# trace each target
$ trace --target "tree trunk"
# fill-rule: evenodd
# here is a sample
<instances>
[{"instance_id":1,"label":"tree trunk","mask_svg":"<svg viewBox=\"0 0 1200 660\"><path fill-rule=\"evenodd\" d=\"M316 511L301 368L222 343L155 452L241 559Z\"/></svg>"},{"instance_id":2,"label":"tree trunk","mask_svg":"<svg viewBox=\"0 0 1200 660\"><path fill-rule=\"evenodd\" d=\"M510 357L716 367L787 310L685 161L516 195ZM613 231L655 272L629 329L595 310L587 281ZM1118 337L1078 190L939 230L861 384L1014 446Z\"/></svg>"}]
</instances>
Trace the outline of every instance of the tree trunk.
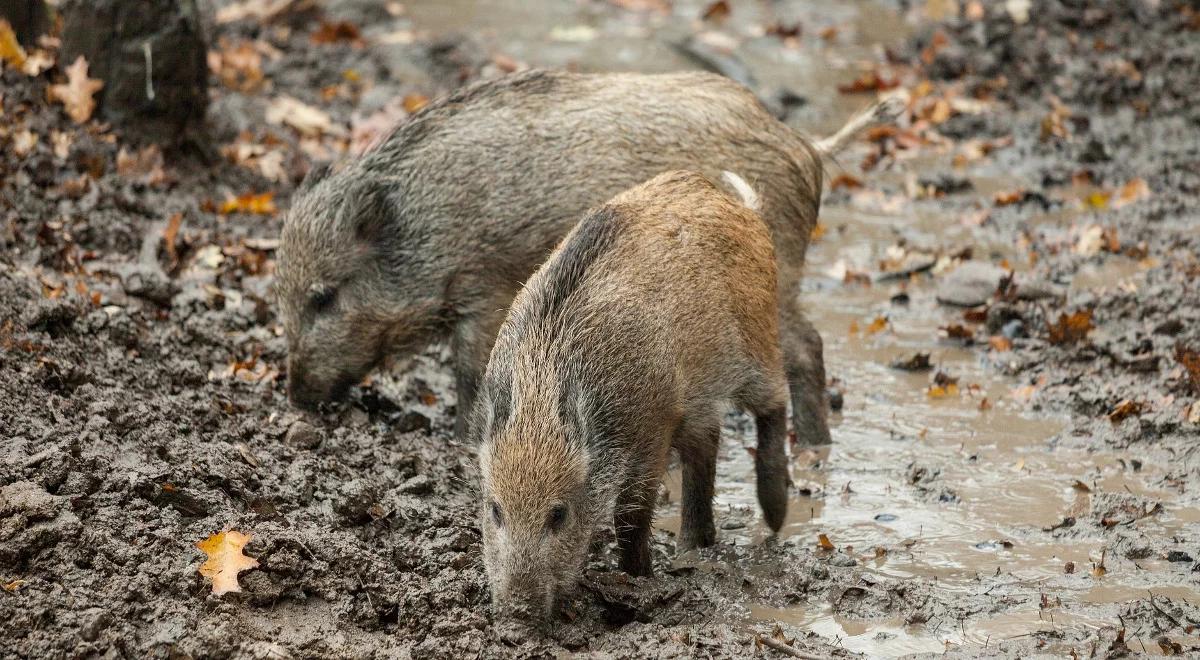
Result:
<instances>
[{"instance_id":1,"label":"tree trunk","mask_svg":"<svg viewBox=\"0 0 1200 660\"><path fill-rule=\"evenodd\" d=\"M207 104L207 78L206 47L202 32L199 12L195 0L65 0L60 10L64 20L60 63L69 64L82 54L89 63L89 76L104 81L104 87L98 96L100 117L125 130L127 139L177 143L202 122Z\"/></svg>"},{"instance_id":2,"label":"tree trunk","mask_svg":"<svg viewBox=\"0 0 1200 660\"><path fill-rule=\"evenodd\" d=\"M0 16L9 22L21 44L27 47L34 45L38 36L49 31L51 22L50 15L44 0L0 0Z\"/></svg>"}]
</instances>

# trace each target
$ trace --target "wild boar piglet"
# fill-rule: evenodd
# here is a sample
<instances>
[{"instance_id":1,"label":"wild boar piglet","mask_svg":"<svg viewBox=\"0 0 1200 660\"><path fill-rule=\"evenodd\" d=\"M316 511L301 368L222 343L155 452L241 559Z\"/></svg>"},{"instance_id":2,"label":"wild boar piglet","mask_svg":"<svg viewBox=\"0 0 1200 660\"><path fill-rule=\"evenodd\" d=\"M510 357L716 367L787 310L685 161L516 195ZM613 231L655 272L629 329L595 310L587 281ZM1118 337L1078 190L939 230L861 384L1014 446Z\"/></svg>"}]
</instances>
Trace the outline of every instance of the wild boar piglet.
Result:
<instances>
[{"instance_id":1,"label":"wild boar piglet","mask_svg":"<svg viewBox=\"0 0 1200 660\"><path fill-rule=\"evenodd\" d=\"M499 333L484 377L472 427L480 443L483 551L497 613L541 617L552 611L578 580L593 533L602 525L615 525L622 569L634 575L651 574L649 538L658 488L671 448L679 451L683 472L681 548L708 546L716 540L711 503L723 410L731 403L755 415L758 436L755 462L758 497L767 525L777 532L787 509L786 409L788 385L779 342L775 256L770 229L752 208L757 196L745 181L726 172L731 188L742 192L741 201L723 192L701 174L675 170L622 193L585 216L518 293Z\"/></svg>"}]
</instances>

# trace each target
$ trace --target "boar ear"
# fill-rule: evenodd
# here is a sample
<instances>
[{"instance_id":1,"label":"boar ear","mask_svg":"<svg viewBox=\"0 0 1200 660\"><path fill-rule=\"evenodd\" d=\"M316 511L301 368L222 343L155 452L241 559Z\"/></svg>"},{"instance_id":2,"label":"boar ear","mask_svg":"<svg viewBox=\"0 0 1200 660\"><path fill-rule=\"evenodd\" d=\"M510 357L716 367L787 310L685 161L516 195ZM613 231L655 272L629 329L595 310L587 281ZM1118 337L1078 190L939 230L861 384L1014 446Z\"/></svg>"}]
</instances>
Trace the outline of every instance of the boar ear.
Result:
<instances>
[{"instance_id":1,"label":"boar ear","mask_svg":"<svg viewBox=\"0 0 1200 660\"><path fill-rule=\"evenodd\" d=\"M302 192L310 189L320 181L326 178L332 170L333 162L320 162L314 163L297 187L296 192Z\"/></svg>"},{"instance_id":2,"label":"boar ear","mask_svg":"<svg viewBox=\"0 0 1200 660\"><path fill-rule=\"evenodd\" d=\"M348 195L347 203L353 210L353 228L357 239L368 244L374 244L383 239L389 223L392 207L390 200L390 189L386 182L381 180L369 179L355 186Z\"/></svg>"}]
</instances>

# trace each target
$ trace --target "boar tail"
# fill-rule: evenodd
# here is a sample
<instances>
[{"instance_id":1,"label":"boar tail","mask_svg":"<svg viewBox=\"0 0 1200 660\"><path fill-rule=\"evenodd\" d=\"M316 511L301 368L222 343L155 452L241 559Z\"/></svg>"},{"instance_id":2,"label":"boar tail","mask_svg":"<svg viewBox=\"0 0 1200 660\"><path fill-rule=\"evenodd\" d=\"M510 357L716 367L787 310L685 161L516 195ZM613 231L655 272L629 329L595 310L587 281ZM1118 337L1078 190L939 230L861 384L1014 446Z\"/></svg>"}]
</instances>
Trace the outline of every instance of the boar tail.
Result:
<instances>
[{"instance_id":1,"label":"boar tail","mask_svg":"<svg viewBox=\"0 0 1200 660\"><path fill-rule=\"evenodd\" d=\"M722 178L738 195L743 206L753 211L759 211L760 207L760 200L758 195L754 189L739 175L730 171L722 171Z\"/></svg>"},{"instance_id":2,"label":"boar tail","mask_svg":"<svg viewBox=\"0 0 1200 660\"><path fill-rule=\"evenodd\" d=\"M886 95L854 115L836 132L829 136L815 141L813 145L820 154L825 157L836 155L852 142L862 131L873 126L894 121L907 106L907 94L901 91Z\"/></svg>"}]
</instances>

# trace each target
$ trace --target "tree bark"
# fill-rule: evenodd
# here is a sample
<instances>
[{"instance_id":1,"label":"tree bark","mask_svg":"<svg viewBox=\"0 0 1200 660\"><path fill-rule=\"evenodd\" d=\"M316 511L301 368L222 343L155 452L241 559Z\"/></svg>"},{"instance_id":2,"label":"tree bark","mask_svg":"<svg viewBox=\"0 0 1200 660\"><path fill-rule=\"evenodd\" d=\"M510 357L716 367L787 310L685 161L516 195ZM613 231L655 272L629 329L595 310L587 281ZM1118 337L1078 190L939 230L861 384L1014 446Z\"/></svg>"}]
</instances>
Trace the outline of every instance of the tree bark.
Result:
<instances>
[{"instance_id":1,"label":"tree bark","mask_svg":"<svg viewBox=\"0 0 1200 660\"><path fill-rule=\"evenodd\" d=\"M0 0L0 16L9 22L22 45L28 47L34 45L38 36L49 31L51 25L50 14L44 0Z\"/></svg>"},{"instance_id":2,"label":"tree bark","mask_svg":"<svg viewBox=\"0 0 1200 660\"><path fill-rule=\"evenodd\" d=\"M81 54L89 61L89 76L103 81L105 85L98 96L100 117L125 130L127 139L176 144L185 137L195 137L193 129L202 123L207 104L207 76L206 47L196 0L65 0L60 9L64 21L60 62L68 64Z\"/></svg>"}]
</instances>

